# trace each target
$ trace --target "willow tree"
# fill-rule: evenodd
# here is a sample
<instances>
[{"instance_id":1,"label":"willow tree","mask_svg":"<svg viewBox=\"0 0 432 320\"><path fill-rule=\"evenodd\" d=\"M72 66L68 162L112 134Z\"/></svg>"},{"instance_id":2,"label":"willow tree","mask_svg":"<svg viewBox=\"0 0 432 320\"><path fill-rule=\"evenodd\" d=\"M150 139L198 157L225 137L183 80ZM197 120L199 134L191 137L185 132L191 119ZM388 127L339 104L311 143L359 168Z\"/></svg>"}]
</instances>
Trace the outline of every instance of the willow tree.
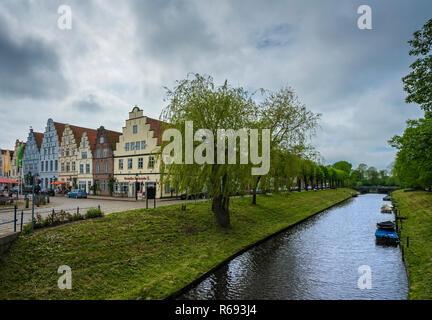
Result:
<instances>
[{"instance_id":1,"label":"willow tree","mask_svg":"<svg viewBox=\"0 0 432 320\"><path fill-rule=\"evenodd\" d=\"M212 201L212 210L219 225L223 227L230 227L229 203L231 195L245 190L248 182L250 181L251 165L247 164L239 164L240 148L231 148L237 160L235 164L228 164L228 152L224 152L222 163L218 157L218 147L228 151L225 139L219 146L216 137L219 130L236 130L253 127L253 123L256 123L256 105L247 92L242 87L233 87L226 82L222 85L216 87L212 77L196 74L177 82L173 89L166 88L168 105L162 112L160 119L169 124L165 129L177 129L180 133L181 139L185 138L185 142L181 145L180 156L175 162L168 164L161 163L161 183L169 182L179 190L193 192L207 191ZM187 150L186 146L188 137L187 121L191 121L196 131L193 137L189 139L193 145L193 151ZM206 158L206 162L196 162L197 157ZM162 149L176 138L169 141L163 142ZM188 161L192 156L194 161Z\"/></svg>"},{"instance_id":2,"label":"willow tree","mask_svg":"<svg viewBox=\"0 0 432 320\"><path fill-rule=\"evenodd\" d=\"M269 129L271 133L270 146L271 146L270 153L272 156L281 150L290 150L301 149L315 132L321 114L316 114L308 110L291 88L285 87L275 92L268 90L261 90L264 100L259 104L258 111L258 122L255 126L259 128L264 128ZM252 176L252 187L253 191L252 204L256 204L256 190L261 180L262 176Z\"/></svg>"}]
</instances>

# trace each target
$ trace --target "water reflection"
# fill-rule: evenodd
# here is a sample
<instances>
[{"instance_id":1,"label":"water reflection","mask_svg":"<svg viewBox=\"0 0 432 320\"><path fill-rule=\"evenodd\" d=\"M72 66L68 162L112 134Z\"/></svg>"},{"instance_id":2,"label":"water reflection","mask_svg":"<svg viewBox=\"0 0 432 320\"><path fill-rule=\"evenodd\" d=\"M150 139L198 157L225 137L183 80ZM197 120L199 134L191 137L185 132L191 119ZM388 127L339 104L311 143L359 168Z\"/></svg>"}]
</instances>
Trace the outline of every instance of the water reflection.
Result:
<instances>
[{"instance_id":1,"label":"water reflection","mask_svg":"<svg viewBox=\"0 0 432 320\"><path fill-rule=\"evenodd\" d=\"M194 288L182 296L181 299L405 299L408 291L406 275L399 247L380 246L376 244L374 234L377 222L391 219L390 215L380 213L383 195L375 194L368 194L351 199L252 249L239 256L213 273ZM356 286L359 277L358 268L362 265L370 265L372 272L372 290L361 290Z\"/></svg>"}]
</instances>

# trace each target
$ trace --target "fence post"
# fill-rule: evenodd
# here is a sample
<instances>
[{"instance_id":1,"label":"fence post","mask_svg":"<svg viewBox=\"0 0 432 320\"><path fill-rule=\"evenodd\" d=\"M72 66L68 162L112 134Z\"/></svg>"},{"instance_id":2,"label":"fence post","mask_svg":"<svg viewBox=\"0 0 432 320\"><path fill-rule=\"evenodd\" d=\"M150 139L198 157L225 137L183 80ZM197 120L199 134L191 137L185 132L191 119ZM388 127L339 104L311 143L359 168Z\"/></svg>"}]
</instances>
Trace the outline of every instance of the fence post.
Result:
<instances>
[{"instance_id":1,"label":"fence post","mask_svg":"<svg viewBox=\"0 0 432 320\"><path fill-rule=\"evenodd\" d=\"M77 206L77 214L79 214L79 206Z\"/></svg>"},{"instance_id":2,"label":"fence post","mask_svg":"<svg viewBox=\"0 0 432 320\"><path fill-rule=\"evenodd\" d=\"M16 228L17 216L17 206L15 203L14 208L14 232L16 232Z\"/></svg>"},{"instance_id":3,"label":"fence post","mask_svg":"<svg viewBox=\"0 0 432 320\"><path fill-rule=\"evenodd\" d=\"M101 207L100 208L100 203L98 206L99 211Z\"/></svg>"},{"instance_id":4,"label":"fence post","mask_svg":"<svg viewBox=\"0 0 432 320\"><path fill-rule=\"evenodd\" d=\"M22 233L23 223L23 209L21 212L21 223L20 230Z\"/></svg>"}]
</instances>

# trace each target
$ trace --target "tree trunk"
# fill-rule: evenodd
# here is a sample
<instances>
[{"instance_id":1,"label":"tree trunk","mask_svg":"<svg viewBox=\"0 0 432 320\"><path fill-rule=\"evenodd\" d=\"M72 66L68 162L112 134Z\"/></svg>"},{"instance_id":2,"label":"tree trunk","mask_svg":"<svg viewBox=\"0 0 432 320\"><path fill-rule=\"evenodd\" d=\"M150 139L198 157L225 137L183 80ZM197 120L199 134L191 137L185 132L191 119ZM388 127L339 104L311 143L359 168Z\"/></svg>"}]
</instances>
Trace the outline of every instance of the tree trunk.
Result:
<instances>
[{"instance_id":1,"label":"tree trunk","mask_svg":"<svg viewBox=\"0 0 432 320\"><path fill-rule=\"evenodd\" d=\"M253 189L253 193L252 202L253 205L256 205L256 192L258 184L261 178L261 176L258 176L257 180Z\"/></svg>"},{"instance_id":2,"label":"tree trunk","mask_svg":"<svg viewBox=\"0 0 432 320\"><path fill-rule=\"evenodd\" d=\"M221 195L220 196L213 198L212 205L212 210L215 216L217 222L220 227L226 228L230 227L229 203L229 197L225 197Z\"/></svg>"}]
</instances>

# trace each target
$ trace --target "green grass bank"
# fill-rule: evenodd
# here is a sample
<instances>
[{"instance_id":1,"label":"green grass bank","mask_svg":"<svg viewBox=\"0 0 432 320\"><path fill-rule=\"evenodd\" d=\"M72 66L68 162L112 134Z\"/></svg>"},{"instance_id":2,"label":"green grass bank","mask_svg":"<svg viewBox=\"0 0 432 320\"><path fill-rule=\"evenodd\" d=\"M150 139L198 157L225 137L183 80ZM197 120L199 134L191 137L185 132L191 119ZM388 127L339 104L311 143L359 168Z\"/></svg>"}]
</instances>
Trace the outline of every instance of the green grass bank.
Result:
<instances>
[{"instance_id":1,"label":"green grass bank","mask_svg":"<svg viewBox=\"0 0 432 320\"><path fill-rule=\"evenodd\" d=\"M252 206L250 197L231 199L231 229L223 229L217 226L208 202L188 204L186 211L182 211L179 205L111 214L103 218L84 221L51 229L44 229L29 235L22 235L0 259L0 299L161 299L177 291L225 259L242 249L280 230L298 222L338 202L350 197L351 189L339 189L264 196L257 197L257 206ZM60 265L69 265L72 270L72 290L60 290L56 284L60 276L57 272Z\"/></svg>"},{"instance_id":2,"label":"green grass bank","mask_svg":"<svg viewBox=\"0 0 432 320\"><path fill-rule=\"evenodd\" d=\"M423 191L409 192L403 192L403 190L399 190L392 193L393 197L396 201L400 210L400 215L408 217L409 219L402 221L401 242L404 246L404 251L409 277L410 286L408 299L432 299L432 193ZM409 247L407 247L407 236L409 236Z\"/></svg>"}]
</instances>

